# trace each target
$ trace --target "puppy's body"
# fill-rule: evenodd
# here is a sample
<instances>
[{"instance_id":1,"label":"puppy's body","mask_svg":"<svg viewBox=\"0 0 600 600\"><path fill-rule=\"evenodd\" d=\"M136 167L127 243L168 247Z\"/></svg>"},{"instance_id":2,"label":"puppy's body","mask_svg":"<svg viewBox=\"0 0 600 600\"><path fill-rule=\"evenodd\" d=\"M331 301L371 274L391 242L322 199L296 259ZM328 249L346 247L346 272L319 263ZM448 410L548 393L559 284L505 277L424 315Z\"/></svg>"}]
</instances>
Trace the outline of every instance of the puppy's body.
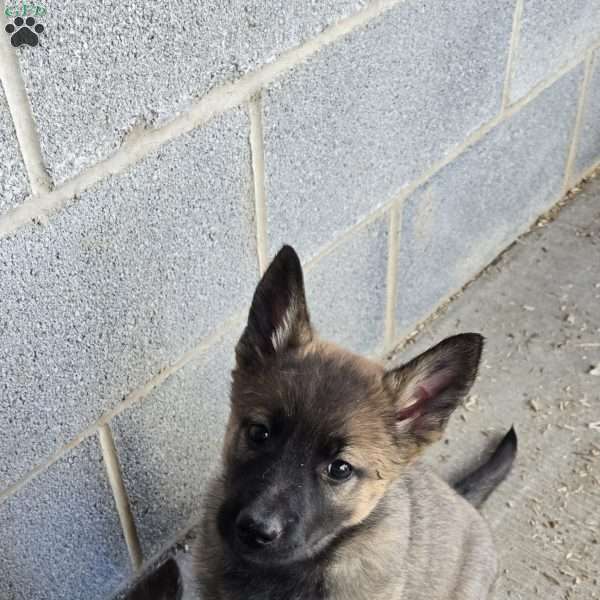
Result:
<instances>
[{"instance_id":1,"label":"puppy's body","mask_svg":"<svg viewBox=\"0 0 600 600\"><path fill-rule=\"evenodd\" d=\"M237 365L233 373L230 416L224 445L222 477L213 483L196 552L196 582L203 600L485 600L496 576L495 552L487 526L475 508L417 460L423 448L440 437L448 418L470 388L475 377L482 347L481 335L465 334L448 339L402 367L387 372L382 366L318 339L309 321L299 260L292 248L284 247L267 270L255 293L246 329L236 348ZM457 487L480 502L507 473L517 448L513 433L491 459L489 469L482 468Z\"/></svg>"},{"instance_id":2,"label":"puppy's body","mask_svg":"<svg viewBox=\"0 0 600 600\"><path fill-rule=\"evenodd\" d=\"M338 600L345 598L356 600L370 598L377 600L472 600L486 598L495 578L496 570L496 556L488 527L474 508L461 498L443 481L424 465L413 465L394 485L382 501L386 514L371 530L367 529L337 554L328 570L328 579L331 590L330 598Z\"/></svg>"},{"instance_id":3,"label":"puppy's body","mask_svg":"<svg viewBox=\"0 0 600 600\"><path fill-rule=\"evenodd\" d=\"M263 572L255 567L238 562L221 543L216 525L216 514L210 510L206 513L203 532L197 548L198 574L205 600L481 600L487 597L496 576L496 554L488 527L478 512L425 465L415 464L392 486L372 515L341 539L327 552L294 568Z\"/></svg>"}]
</instances>

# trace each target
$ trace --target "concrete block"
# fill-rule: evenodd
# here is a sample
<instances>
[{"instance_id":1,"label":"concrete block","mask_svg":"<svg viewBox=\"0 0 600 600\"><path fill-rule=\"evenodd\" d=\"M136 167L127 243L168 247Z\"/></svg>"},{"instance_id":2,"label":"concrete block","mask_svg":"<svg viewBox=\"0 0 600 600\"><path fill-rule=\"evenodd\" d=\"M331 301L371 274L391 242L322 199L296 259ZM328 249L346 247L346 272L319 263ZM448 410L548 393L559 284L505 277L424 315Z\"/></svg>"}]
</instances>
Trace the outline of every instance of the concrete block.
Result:
<instances>
[{"instance_id":1,"label":"concrete block","mask_svg":"<svg viewBox=\"0 0 600 600\"><path fill-rule=\"evenodd\" d=\"M74 0L67 4L51 1L44 3L48 11L43 20L46 30L40 37L40 46L19 55L41 136L42 148L55 179L62 181L111 152L134 124L160 122L186 109L193 100L218 85L238 78L318 33L328 25L358 9L365 0L326 0L315 2L274 0L270 2L236 0L225 4L214 0L186 5L155 2L122 3L117 7L111 3Z\"/></svg>"},{"instance_id":2,"label":"concrete block","mask_svg":"<svg viewBox=\"0 0 600 600\"><path fill-rule=\"evenodd\" d=\"M29 193L29 187L27 175L22 159L11 116L1 85L0 86L0 215L6 210L22 202Z\"/></svg>"},{"instance_id":3,"label":"concrete block","mask_svg":"<svg viewBox=\"0 0 600 600\"><path fill-rule=\"evenodd\" d=\"M399 246L398 274L397 335L408 333L416 322L428 316L443 298L459 289L490 262L540 214L559 199L577 111L578 91L584 69L579 65L508 120L502 123L408 198L403 209Z\"/></svg>"},{"instance_id":4,"label":"concrete block","mask_svg":"<svg viewBox=\"0 0 600 600\"><path fill-rule=\"evenodd\" d=\"M206 336L219 323L247 305L258 275L251 190L247 114L236 110L167 145L123 175L106 179L51 219L45 228L27 227L0 241L0 304L0 395L4 403L0 416L0 487L16 479L121 399Z\"/></svg>"},{"instance_id":5,"label":"concrete block","mask_svg":"<svg viewBox=\"0 0 600 600\"><path fill-rule=\"evenodd\" d=\"M511 29L513 0L460 2L409 0L382 15L379 19L330 46L270 86L264 95L264 125L269 237L273 253L284 242L293 243L304 256L314 255L323 244L393 197L401 189L497 113L500 106Z\"/></svg>"},{"instance_id":6,"label":"concrete block","mask_svg":"<svg viewBox=\"0 0 600 600\"><path fill-rule=\"evenodd\" d=\"M306 274L306 292L312 322L323 337L357 352L367 354L381 348L383 343L385 313L389 215L387 214L370 223L317 262Z\"/></svg>"},{"instance_id":7,"label":"concrete block","mask_svg":"<svg viewBox=\"0 0 600 600\"><path fill-rule=\"evenodd\" d=\"M105 473L96 436L86 440L12 496L0 503L0 597L10 600L85 600L108 598L131 575L126 547Z\"/></svg>"},{"instance_id":8,"label":"concrete block","mask_svg":"<svg viewBox=\"0 0 600 600\"><path fill-rule=\"evenodd\" d=\"M562 66L580 56L591 43L600 40L600 3L593 0L524 0L522 17L519 33L519 42L514 55L513 70L513 78L511 84L511 100L515 101L526 95L533 87L554 74Z\"/></svg>"},{"instance_id":9,"label":"concrete block","mask_svg":"<svg viewBox=\"0 0 600 600\"><path fill-rule=\"evenodd\" d=\"M241 321L239 327L223 335L199 358L189 363L152 392L148 398L115 418L112 425L124 477L145 557L149 558L167 544L201 512L207 481L218 468L226 421L229 410L230 372L234 364L234 347L243 328Z\"/></svg>"},{"instance_id":10,"label":"concrete block","mask_svg":"<svg viewBox=\"0 0 600 600\"><path fill-rule=\"evenodd\" d=\"M588 84L585 105L584 105L578 146L575 163L575 177L583 174L595 165L600 161L600 50L597 50L594 55L592 66L592 72Z\"/></svg>"}]
</instances>

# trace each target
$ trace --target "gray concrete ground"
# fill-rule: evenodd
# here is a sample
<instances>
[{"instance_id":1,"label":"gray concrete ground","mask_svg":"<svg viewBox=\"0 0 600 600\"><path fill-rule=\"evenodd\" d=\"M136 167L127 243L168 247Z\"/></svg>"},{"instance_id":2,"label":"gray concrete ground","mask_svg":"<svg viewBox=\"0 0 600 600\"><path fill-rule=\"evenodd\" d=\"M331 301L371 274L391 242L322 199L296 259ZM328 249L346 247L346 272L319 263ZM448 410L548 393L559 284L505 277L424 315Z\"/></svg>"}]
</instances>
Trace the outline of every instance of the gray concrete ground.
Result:
<instances>
[{"instance_id":1,"label":"gray concrete ground","mask_svg":"<svg viewBox=\"0 0 600 600\"><path fill-rule=\"evenodd\" d=\"M438 318L425 325L413 341L392 359L401 362L451 333L479 331L488 339L479 378L467 402L452 419L447 438L427 456L446 477L454 477L470 460L478 458L494 439L514 424L520 439L519 455L514 471L483 509L494 531L500 553L501 572L495 597L499 600L540 598L555 599L600 599L600 176L584 184L580 193L558 214L557 218L523 237L466 289Z\"/></svg>"}]
</instances>

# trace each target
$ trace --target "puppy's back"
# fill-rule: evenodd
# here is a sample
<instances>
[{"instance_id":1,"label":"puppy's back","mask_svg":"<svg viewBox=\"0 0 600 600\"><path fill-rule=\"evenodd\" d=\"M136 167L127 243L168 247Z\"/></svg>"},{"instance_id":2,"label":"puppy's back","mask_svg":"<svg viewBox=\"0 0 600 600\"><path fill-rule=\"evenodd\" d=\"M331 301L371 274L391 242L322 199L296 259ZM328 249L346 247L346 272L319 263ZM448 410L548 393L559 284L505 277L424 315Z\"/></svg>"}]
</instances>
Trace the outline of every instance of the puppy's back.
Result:
<instances>
[{"instance_id":1,"label":"puppy's back","mask_svg":"<svg viewBox=\"0 0 600 600\"><path fill-rule=\"evenodd\" d=\"M404 593L407 598L434 600L477 600L486 597L495 579L497 568L496 554L491 534L486 523L478 511L428 467L420 462L413 465L402 478L402 497L408 496L410 504L410 551L406 557L406 580ZM448 590L453 590L452 594L448 595Z\"/></svg>"}]
</instances>

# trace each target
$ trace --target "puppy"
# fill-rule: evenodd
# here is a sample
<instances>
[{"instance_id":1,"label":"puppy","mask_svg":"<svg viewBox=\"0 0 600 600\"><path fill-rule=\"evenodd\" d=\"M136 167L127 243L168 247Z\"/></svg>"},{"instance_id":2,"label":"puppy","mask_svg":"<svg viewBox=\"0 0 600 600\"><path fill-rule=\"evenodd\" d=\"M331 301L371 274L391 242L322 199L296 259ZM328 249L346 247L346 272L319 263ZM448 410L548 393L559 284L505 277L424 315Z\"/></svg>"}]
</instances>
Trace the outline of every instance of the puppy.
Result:
<instances>
[{"instance_id":1,"label":"puppy","mask_svg":"<svg viewBox=\"0 0 600 600\"><path fill-rule=\"evenodd\" d=\"M497 573L496 556L489 528L475 508L509 472L516 453L516 436L511 429L489 461L453 489L417 460L424 448L440 438L449 417L468 392L476 376L483 343L482 336L470 333L450 337L401 367L386 371L382 366L318 338L310 322L299 259L293 249L285 245L277 255L257 286L245 330L237 345L231 397L231 410L224 442L222 476L212 484L195 551L195 582L202 600L480 600L488 598Z\"/></svg>"}]
</instances>

